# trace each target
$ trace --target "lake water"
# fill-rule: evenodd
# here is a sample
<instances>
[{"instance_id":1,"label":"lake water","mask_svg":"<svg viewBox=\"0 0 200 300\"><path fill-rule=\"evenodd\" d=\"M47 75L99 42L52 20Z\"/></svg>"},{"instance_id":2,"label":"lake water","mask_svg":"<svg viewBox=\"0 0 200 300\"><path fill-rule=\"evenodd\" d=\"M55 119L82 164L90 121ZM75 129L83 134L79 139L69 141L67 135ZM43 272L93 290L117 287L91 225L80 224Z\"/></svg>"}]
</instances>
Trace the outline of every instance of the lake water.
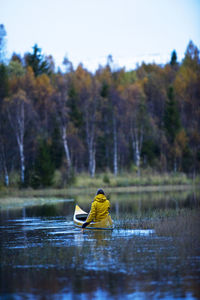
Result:
<instances>
[{"instance_id":1,"label":"lake water","mask_svg":"<svg viewBox=\"0 0 200 300\"><path fill-rule=\"evenodd\" d=\"M83 234L79 228L75 228L72 221L76 201L85 210L89 210L89 201L90 195L84 196L79 195L74 201L61 201L56 204L27 207L20 209L0 210L0 299L82 299L200 299L200 248L199 237L200 229L195 225L191 235L187 229L188 225L183 222L187 235L180 233L178 226L182 224L165 223L165 217L169 215L169 220L173 221L173 212L198 212L200 208L200 200L199 193L191 192L119 194L111 195L112 209L111 213L115 223L115 229L111 231L87 231ZM150 226L153 217L155 226ZM170 226L174 226L174 230L170 231Z\"/></svg>"}]
</instances>

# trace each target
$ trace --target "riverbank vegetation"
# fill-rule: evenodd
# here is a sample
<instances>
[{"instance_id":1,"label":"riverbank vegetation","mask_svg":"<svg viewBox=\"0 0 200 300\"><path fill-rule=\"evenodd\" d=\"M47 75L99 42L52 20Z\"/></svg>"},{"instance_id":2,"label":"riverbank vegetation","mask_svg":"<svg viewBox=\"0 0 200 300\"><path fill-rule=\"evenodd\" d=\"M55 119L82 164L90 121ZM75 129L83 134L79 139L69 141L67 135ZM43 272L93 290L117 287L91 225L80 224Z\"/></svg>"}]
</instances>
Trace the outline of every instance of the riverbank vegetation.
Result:
<instances>
[{"instance_id":1,"label":"riverbank vegetation","mask_svg":"<svg viewBox=\"0 0 200 300\"><path fill-rule=\"evenodd\" d=\"M14 188L4 188L0 190L0 209L14 208L18 208L27 206L38 205L51 204L64 201L70 201L77 203L87 211L88 211L97 189L96 187L86 187L73 187L61 189L52 188L40 189L36 189L28 188L24 189ZM152 186L145 186L105 187L105 191L108 198L111 201L113 208L117 202L123 203L124 201L132 206L140 202L143 207L147 203L151 206L160 204L160 207L165 207L165 203L171 203L172 208L177 207L177 204L183 197L184 199L192 197L198 199L200 190L197 185L156 185Z\"/></svg>"},{"instance_id":2,"label":"riverbank vegetation","mask_svg":"<svg viewBox=\"0 0 200 300\"><path fill-rule=\"evenodd\" d=\"M175 49L166 65L148 64L143 63L134 70L127 71L123 68L116 68L111 56L108 56L107 64L98 68L95 73L91 73L81 64L75 69L69 59L65 57L63 70L56 70L52 56L45 56L36 44L33 48L33 52L25 53L23 57L14 53L7 63L0 60L0 186L30 187L35 189L48 187L63 188L73 185L77 187L88 186L114 186L146 185L180 183L186 184L190 177L194 178L198 175L200 168L200 115L199 108L200 86L200 58L198 49L191 40L187 47L183 60L179 63ZM178 172L188 174L178 176L164 175ZM142 176L145 171L147 175ZM85 173L90 175L91 179Z\"/></svg>"},{"instance_id":3,"label":"riverbank vegetation","mask_svg":"<svg viewBox=\"0 0 200 300\"><path fill-rule=\"evenodd\" d=\"M60 172L56 171L54 175L53 181L51 187L39 188L36 189L32 187L20 188L19 181L19 175L15 173L13 176L11 173L9 188L2 184L0 184L0 195L19 194L23 194L28 196L35 195L45 196L58 195L64 195L68 194L73 191L73 193L77 194L81 192L90 190L94 192L100 187L110 191L134 191L143 190L150 191L162 189L170 190L182 188L185 189L192 188L190 187L194 186L198 187L200 182L200 177L198 176L192 178L183 173L169 173L161 174L154 172L142 172L139 177L136 172L123 172L115 176L112 172L101 173L97 173L93 178L87 173L81 173L76 175L70 183L65 186L62 182L62 178Z\"/></svg>"}]
</instances>

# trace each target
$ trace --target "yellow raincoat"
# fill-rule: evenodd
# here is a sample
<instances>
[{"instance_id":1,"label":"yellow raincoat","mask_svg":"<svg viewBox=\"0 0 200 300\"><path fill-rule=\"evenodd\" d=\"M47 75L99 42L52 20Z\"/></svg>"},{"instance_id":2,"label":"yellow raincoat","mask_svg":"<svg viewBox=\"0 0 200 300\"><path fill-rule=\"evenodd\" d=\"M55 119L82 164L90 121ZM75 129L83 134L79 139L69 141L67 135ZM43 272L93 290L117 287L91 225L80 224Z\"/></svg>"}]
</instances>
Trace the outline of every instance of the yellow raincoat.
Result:
<instances>
[{"instance_id":1,"label":"yellow raincoat","mask_svg":"<svg viewBox=\"0 0 200 300\"><path fill-rule=\"evenodd\" d=\"M102 220L109 214L110 204L109 200L107 200L106 196L102 194L97 194L99 195L96 195L93 202L92 203L90 212L87 218L86 222L89 223L92 221L94 222L98 222Z\"/></svg>"}]
</instances>

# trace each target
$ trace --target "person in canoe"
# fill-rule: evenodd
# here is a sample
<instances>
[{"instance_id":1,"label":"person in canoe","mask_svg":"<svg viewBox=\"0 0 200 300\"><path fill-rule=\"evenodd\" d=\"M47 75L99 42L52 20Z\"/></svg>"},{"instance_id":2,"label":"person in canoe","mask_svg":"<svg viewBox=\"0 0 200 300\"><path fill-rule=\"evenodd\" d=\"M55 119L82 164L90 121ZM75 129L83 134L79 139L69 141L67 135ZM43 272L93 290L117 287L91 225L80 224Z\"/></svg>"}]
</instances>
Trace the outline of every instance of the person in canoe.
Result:
<instances>
[{"instance_id":1,"label":"person in canoe","mask_svg":"<svg viewBox=\"0 0 200 300\"><path fill-rule=\"evenodd\" d=\"M95 197L92 203L91 208L91 209L85 223L82 226L82 228L84 228L89 225L92 221L94 222L98 222L102 220L108 215L109 215L110 203L110 202L106 197L104 192L103 189L98 189Z\"/></svg>"}]
</instances>

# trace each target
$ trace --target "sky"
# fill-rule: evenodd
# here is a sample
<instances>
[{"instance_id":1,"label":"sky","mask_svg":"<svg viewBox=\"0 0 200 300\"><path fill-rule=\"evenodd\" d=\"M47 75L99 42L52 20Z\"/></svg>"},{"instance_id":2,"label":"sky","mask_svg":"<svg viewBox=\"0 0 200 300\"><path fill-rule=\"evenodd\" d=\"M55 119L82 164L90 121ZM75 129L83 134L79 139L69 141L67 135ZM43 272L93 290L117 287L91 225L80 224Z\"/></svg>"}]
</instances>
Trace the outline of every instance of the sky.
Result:
<instances>
[{"instance_id":1,"label":"sky","mask_svg":"<svg viewBox=\"0 0 200 300\"><path fill-rule=\"evenodd\" d=\"M88 70L93 71L97 69L99 65L105 65L107 60L108 55L112 55L115 66L120 67L124 67L128 70L134 69L137 64L141 64L142 62L163 64L169 61L173 50L175 49L177 53L179 62L183 58L187 45L191 39L197 47L200 48L200 0L0 0L0 24L4 24L7 34L7 57L10 57L13 52L23 55L27 52L32 52L32 48L36 43L42 49L42 53L46 55L52 55L55 61L56 65L62 67L62 63L65 56L73 63L75 68L81 62Z\"/></svg>"}]
</instances>

